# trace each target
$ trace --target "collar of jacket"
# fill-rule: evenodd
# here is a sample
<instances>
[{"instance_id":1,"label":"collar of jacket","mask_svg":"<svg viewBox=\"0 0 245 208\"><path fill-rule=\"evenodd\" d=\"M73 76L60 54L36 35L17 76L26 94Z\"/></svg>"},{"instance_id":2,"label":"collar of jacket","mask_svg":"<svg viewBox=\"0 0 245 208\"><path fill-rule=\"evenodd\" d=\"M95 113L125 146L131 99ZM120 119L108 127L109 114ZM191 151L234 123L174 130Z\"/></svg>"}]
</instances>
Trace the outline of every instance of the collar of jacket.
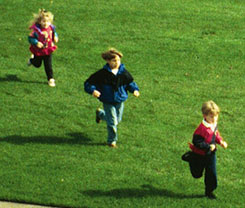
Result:
<instances>
[{"instance_id":1,"label":"collar of jacket","mask_svg":"<svg viewBox=\"0 0 245 208\"><path fill-rule=\"evenodd\" d=\"M39 32L40 34L42 32L41 27L41 25L36 23L37 24L34 24L29 28ZM50 26L52 29L53 31L55 27L55 26L51 24Z\"/></svg>"},{"instance_id":2,"label":"collar of jacket","mask_svg":"<svg viewBox=\"0 0 245 208\"><path fill-rule=\"evenodd\" d=\"M118 73L116 74L121 74L125 71L125 67L124 64L122 64L119 66ZM103 68L110 72L112 72L112 71L108 63L106 65L105 64Z\"/></svg>"},{"instance_id":3,"label":"collar of jacket","mask_svg":"<svg viewBox=\"0 0 245 208\"><path fill-rule=\"evenodd\" d=\"M211 124L206 121L205 120L204 118L202 122L202 123L205 127L210 128L213 132L215 128L217 124L218 123Z\"/></svg>"}]
</instances>

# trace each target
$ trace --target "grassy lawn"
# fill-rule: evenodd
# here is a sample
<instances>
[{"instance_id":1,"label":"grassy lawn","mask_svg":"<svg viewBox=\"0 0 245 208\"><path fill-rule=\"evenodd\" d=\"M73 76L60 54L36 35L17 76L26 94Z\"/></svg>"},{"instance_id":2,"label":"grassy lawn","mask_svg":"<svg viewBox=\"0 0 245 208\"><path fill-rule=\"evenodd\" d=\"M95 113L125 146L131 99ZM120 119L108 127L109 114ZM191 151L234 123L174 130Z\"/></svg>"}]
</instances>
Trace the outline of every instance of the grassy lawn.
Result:
<instances>
[{"instance_id":1,"label":"grassy lawn","mask_svg":"<svg viewBox=\"0 0 245 208\"><path fill-rule=\"evenodd\" d=\"M241 0L205 0L201 1L187 0L69 0L45 0L41 1L29 0L0 0L0 26L1 30L0 47L0 188L0 200L16 201L64 207L171 207L223 207L227 208L242 207L245 202L244 158L245 154L244 134L245 94L244 76L245 56L245 38L244 20L245 2ZM123 52L124 56L122 61L134 77L140 88L141 96L137 99L130 95L126 103L122 122L119 126L119 149L110 149L105 144L107 135L105 123L95 124L95 109L102 106L100 102L84 92L83 83L88 76L102 67L104 62L100 56L101 52L112 46ZM218 187L215 192L218 198L214 201L203 198L204 190L203 178L196 180L192 178L187 165L179 158L188 148L186 143L191 141L193 132L202 119L200 108L203 102L212 99L221 107L219 130L229 145L227 151L219 147L217 153ZM53 66L57 87L51 89L47 84L43 66L39 69L25 65L30 55L27 37L29 33L28 26L33 14L40 8L44 8L53 12L59 36L58 50L53 54Z\"/></svg>"}]
</instances>

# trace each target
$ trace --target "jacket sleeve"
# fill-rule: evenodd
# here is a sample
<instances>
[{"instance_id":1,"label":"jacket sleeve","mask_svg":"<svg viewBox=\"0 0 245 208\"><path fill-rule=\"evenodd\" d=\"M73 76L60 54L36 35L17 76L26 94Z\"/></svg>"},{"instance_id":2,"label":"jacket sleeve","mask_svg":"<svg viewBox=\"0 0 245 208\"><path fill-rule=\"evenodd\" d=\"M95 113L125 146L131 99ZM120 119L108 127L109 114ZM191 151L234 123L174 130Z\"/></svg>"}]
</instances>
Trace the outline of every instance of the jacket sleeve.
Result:
<instances>
[{"instance_id":1,"label":"jacket sleeve","mask_svg":"<svg viewBox=\"0 0 245 208\"><path fill-rule=\"evenodd\" d=\"M84 88L85 92L89 93L87 94L92 94L95 89L96 91L96 86L95 85L91 85L87 79L84 84Z\"/></svg>"},{"instance_id":2,"label":"jacket sleeve","mask_svg":"<svg viewBox=\"0 0 245 208\"><path fill-rule=\"evenodd\" d=\"M215 141L217 144L220 144L221 140L223 140L223 139L220 134L218 130L217 129Z\"/></svg>"},{"instance_id":3,"label":"jacket sleeve","mask_svg":"<svg viewBox=\"0 0 245 208\"><path fill-rule=\"evenodd\" d=\"M134 79L130 73L126 70L125 71L124 75L125 77L125 81L126 79L125 83L127 83L127 85L126 90L127 90L132 93L136 90L139 91L139 89L137 85L134 81Z\"/></svg>"},{"instance_id":4,"label":"jacket sleeve","mask_svg":"<svg viewBox=\"0 0 245 208\"><path fill-rule=\"evenodd\" d=\"M57 37L58 39L58 33L56 32L56 28L53 26L52 30L53 28L53 37L52 37L54 41L54 37Z\"/></svg>"},{"instance_id":5,"label":"jacket sleeve","mask_svg":"<svg viewBox=\"0 0 245 208\"><path fill-rule=\"evenodd\" d=\"M139 89L136 83L134 82L132 82L128 84L127 89L128 91L132 93L136 90L139 91Z\"/></svg>"},{"instance_id":6,"label":"jacket sleeve","mask_svg":"<svg viewBox=\"0 0 245 208\"><path fill-rule=\"evenodd\" d=\"M193 142L194 146L195 146L200 149L207 151L211 150L210 149L210 145L207 143L206 143L204 138L200 135L194 134L193 137Z\"/></svg>"},{"instance_id":7,"label":"jacket sleeve","mask_svg":"<svg viewBox=\"0 0 245 208\"><path fill-rule=\"evenodd\" d=\"M38 34L37 33L33 31L28 37L28 39L29 43L33 45L37 45L38 41Z\"/></svg>"},{"instance_id":8,"label":"jacket sleeve","mask_svg":"<svg viewBox=\"0 0 245 208\"><path fill-rule=\"evenodd\" d=\"M97 72L93 74L84 82L84 89L87 93L92 94L95 89L96 91L96 85L98 84L100 75L99 76L99 72Z\"/></svg>"}]
</instances>

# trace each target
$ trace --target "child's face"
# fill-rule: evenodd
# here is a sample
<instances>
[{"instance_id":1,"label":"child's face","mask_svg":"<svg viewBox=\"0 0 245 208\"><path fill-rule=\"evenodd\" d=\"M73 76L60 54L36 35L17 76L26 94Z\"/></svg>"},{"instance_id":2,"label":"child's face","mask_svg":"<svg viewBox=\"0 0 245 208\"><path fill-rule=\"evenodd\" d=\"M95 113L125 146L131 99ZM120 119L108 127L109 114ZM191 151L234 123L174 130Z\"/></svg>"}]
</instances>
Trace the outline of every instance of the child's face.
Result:
<instances>
[{"instance_id":1,"label":"child's face","mask_svg":"<svg viewBox=\"0 0 245 208\"><path fill-rule=\"evenodd\" d=\"M51 23L49 19L50 18L43 18L40 23L42 28L48 28L51 24Z\"/></svg>"},{"instance_id":2,"label":"child's face","mask_svg":"<svg viewBox=\"0 0 245 208\"><path fill-rule=\"evenodd\" d=\"M205 120L207 120L205 121L211 124L217 123L218 121L218 119L219 115L217 114L218 115L209 114L207 115L203 115Z\"/></svg>"},{"instance_id":3,"label":"child's face","mask_svg":"<svg viewBox=\"0 0 245 208\"><path fill-rule=\"evenodd\" d=\"M107 62L109 65L111 69L118 69L121 63L120 57L117 55L116 54L115 58L111 59L112 60L107 60Z\"/></svg>"}]
</instances>

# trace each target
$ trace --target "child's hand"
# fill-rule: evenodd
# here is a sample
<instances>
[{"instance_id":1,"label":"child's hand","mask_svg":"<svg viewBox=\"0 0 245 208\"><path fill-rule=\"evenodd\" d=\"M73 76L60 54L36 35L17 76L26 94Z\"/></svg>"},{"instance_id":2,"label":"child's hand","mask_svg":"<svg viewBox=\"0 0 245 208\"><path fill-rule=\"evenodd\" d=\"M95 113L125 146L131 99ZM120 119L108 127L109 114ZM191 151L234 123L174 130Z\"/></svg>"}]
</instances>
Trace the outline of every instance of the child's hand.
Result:
<instances>
[{"instance_id":1,"label":"child's hand","mask_svg":"<svg viewBox=\"0 0 245 208\"><path fill-rule=\"evenodd\" d=\"M44 47L43 43L39 42L38 42L36 46L39 48L43 48Z\"/></svg>"},{"instance_id":2,"label":"child's hand","mask_svg":"<svg viewBox=\"0 0 245 208\"><path fill-rule=\"evenodd\" d=\"M140 94L138 90L135 90L133 93L133 94L135 97L139 97Z\"/></svg>"},{"instance_id":3,"label":"child's hand","mask_svg":"<svg viewBox=\"0 0 245 208\"><path fill-rule=\"evenodd\" d=\"M95 90L94 90L92 94L95 98L96 98L100 97L101 93L99 91Z\"/></svg>"},{"instance_id":4,"label":"child's hand","mask_svg":"<svg viewBox=\"0 0 245 208\"><path fill-rule=\"evenodd\" d=\"M220 144L225 150L228 146L228 145L225 141L222 140L220 143Z\"/></svg>"},{"instance_id":5,"label":"child's hand","mask_svg":"<svg viewBox=\"0 0 245 208\"><path fill-rule=\"evenodd\" d=\"M210 144L210 150L213 151L215 150L215 144Z\"/></svg>"},{"instance_id":6,"label":"child's hand","mask_svg":"<svg viewBox=\"0 0 245 208\"><path fill-rule=\"evenodd\" d=\"M54 38L54 42L57 43L58 41L58 37L56 35Z\"/></svg>"}]
</instances>

